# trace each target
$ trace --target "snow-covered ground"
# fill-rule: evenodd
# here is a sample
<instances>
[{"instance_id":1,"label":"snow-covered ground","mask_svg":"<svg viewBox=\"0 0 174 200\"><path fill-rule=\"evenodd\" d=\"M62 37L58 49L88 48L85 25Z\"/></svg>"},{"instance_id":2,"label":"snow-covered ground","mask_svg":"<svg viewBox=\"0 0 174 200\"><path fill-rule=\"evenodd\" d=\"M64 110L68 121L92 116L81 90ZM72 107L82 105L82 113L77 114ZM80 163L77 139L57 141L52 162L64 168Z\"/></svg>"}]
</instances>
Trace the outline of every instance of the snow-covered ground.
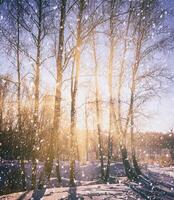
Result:
<instances>
[{"instance_id":1,"label":"snow-covered ground","mask_svg":"<svg viewBox=\"0 0 174 200\"><path fill-rule=\"evenodd\" d=\"M166 167L161 167L158 165L148 165L148 169L153 172L156 173L161 174L159 175L164 175L169 176L174 178L174 166Z\"/></svg>"},{"instance_id":2,"label":"snow-covered ground","mask_svg":"<svg viewBox=\"0 0 174 200\"><path fill-rule=\"evenodd\" d=\"M89 162L86 164L81 165L79 162L76 162L75 171L76 184L77 186L94 184L98 183L100 174L100 165L98 161L94 161L96 162ZM110 174L112 178L112 182L118 183L118 177L125 177L124 169L122 163L116 162L118 163L111 163L110 170ZM69 162L60 162L60 169L62 180L62 186L66 187L67 186L69 185ZM47 184L47 187L51 188L53 187L57 187L59 186L57 182L56 176L55 167L53 167L51 178L49 184ZM31 176L31 166L29 163L27 166L26 164L27 179L28 187L30 186ZM39 163L37 167L38 175L38 179L43 168L43 163Z\"/></svg>"},{"instance_id":3,"label":"snow-covered ground","mask_svg":"<svg viewBox=\"0 0 174 200\"><path fill-rule=\"evenodd\" d=\"M110 169L113 184L100 184L99 178L100 174L100 166L99 162L91 162L84 165L80 165L80 163L76 162L75 172L76 182L75 180L76 186L72 188L68 187L69 183L69 162L61 162L61 172L62 180L61 187L58 187L58 185L55 174L55 167L53 169L50 181L46 186L47 189L40 190L34 191L23 192L6 195L0 197L0 199L16 199L20 200L25 199L23 200L36 199L40 199L42 196L42 199L73 199L94 199L98 200L103 199L128 199L132 200L134 199L138 199L137 195L127 186L124 183L125 179L125 175L122 163L112 163ZM27 163L26 166L27 184L29 189L31 178L31 163ZM43 163L38 163L37 169L38 171L38 178L43 168Z\"/></svg>"},{"instance_id":4,"label":"snow-covered ground","mask_svg":"<svg viewBox=\"0 0 174 200\"><path fill-rule=\"evenodd\" d=\"M174 191L174 166L166 167L161 167L158 165L148 165L148 170L146 172L148 176L152 179L156 180L156 181L164 183L168 185L169 186L170 186L171 191Z\"/></svg>"},{"instance_id":5,"label":"snow-covered ground","mask_svg":"<svg viewBox=\"0 0 174 200\"><path fill-rule=\"evenodd\" d=\"M55 200L61 199L70 200L79 199L90 200L88 199L101 200L107 199L114 200L125 199L131 200L138 199L142 199L125 184L126 179L122 163L112 163L110 171L111 171L111 175L113 184L100 184L99 178L100 172L100 166L98 162L87 163L86 165L81 165L77 161L76 165L76 169L75 173L76 177L76 187L68 187L69 181L69 162L61 162L61 166L62 184L59 188L55 177L55 169L53 169L51 178L50 182L46 185L45 189L33 191L29 191L16 193L5 195L0 197L0 199L7 200L5 199L16 200L43 199L47 200L51 199ZM144 167L144 173L149 176L150 179L167 184L172 192L174 189L174 167L161 167L157 165L147 165L147 169ZM29 162L26 166L26 170L28 178L27 179L28 187L30 186L30 180L31 166ZM43 163L38 163L38 173L39 175L43 168Z\"/></svg>"},{"instance_id":6,"label":"snow-covered ground","mask_svg":"<svg viewBox=\"0 0 174 200\"><path fill-rule=\"evenodd\" d=\"M33 199L37 200L41 199L46 200L88 200L92 199L95 200L124 200L142 200L139 196L132 192L132 190L122 183L118 183L120 184L115 184L107 185L107 184L83 186L74 187L68 188L70 187L55 188L47 189L25 192L11 194L4 196L0 197L0 199L5 200L26 200Z\"/></svg>"}]
</instances>

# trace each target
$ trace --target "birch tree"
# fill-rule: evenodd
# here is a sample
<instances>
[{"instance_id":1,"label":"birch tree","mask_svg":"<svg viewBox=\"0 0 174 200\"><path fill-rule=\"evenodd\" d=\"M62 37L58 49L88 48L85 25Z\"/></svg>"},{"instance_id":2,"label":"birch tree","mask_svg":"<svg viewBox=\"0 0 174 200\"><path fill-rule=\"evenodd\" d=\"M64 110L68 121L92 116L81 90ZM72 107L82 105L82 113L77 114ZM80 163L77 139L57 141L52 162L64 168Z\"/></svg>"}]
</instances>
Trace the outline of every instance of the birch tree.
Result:
<instances>
[{"instance_id":1,"label":"birch tree","mask_svg":"<svg viewBox=\"0 0 174 200\"><path fill-rule=\"evenodd\" d=\"M99 68L97 59L96 48L96 43L94 33L93 35L92 42L93 56L95 67L95 71L94 69L95 75L95 95L96 117L97 128L98 142L98 147L100 163L101 171L101 179L104 180L104 174L105 176L104 169L104 164L103 153L103 149L101 133L101 123L100 108L99 91L99 89L98 74Z\"/></svg>"},{"instance_id":2,"label":"birch tree","mask_svg":"<svg viewBox=\"0 0 174 200\"><path fill-rule=\"evenodd\" d=\"M70 136L71 134L70 143L71 152L70 159L70 185L74 185L75 173L75 138L76 120L76 103L78 87L79 78L80 66L81 51L82 39L81 35L82 33L82 22L83 12L85 8L85 1L83 0L79 0L78 3L78 8L77 25L77 29L76 42L74 56L74 74L71 75L73 75L71 85L71 119Z\"/></svg>"},{"instance_id":3,"label":"birch tree","mask_svg":"<svg viewBox=\"0 0 174 200\"><path fill-rule=\"evenodd\" d=\"M45 167L45 171L47 179L49 180L51 173L51 172L53 165L53 159L56 158L56 160L57 158L56 165L57 180L59 184L61 181L61 176L59 166L60 149L59 144L60 146L59 137L60 133L61 107L61 94L62 86L63 68L64 70L63 61L64 39L65 20L66 16L66 0L61 0L60 5L60 13L61 11L60 18L59 28L58 41L58 49L56 55L56 69L57 73L56 84L55 101L54 110L53 129L52 128L51 134L49 148L48 155L46 159ZM53 141L56 140L56 142Z\"/></svg>"},{"instance_id":4,"label":"birch tree","mask_svg":"<svg viewBox=\"0 0 174 200\"><path fill-rule=\"evenodd\" d=\"M110 167L110 162L112 155L112 149L113 127L113 70L114 56L115 52L114 50L116 45L116 41L118 36L115 30L116 30L116 26L119 24L116 24L115 13L118 9L119 4L120 2L116 0L111 0L110 5L110 13L111 11L109 18L109 49L108 68L108 79L109 97L109 121L108 140L108 144L107 163L105 179L106 183L109 179Z\"/></svg>"},{"instance_id":5,"label":"birch tree","mask_svg":"<svg viewBox=\"0 0 174 200\"><path fill-rule=\"evenodd\" d=\"M131 80L130 87L130 94L128 103L128 107L127 114L125 119L125 123L121 122L120 103L121 105L120 95L121 89L124 83L123 76L125 72L125 67L121 64L119 79L118 100L118 114L120 130L122 137L122 145L121 147L123 162L127 176L131 179L136 180L137 176L141 174L141 172L137 162L135 153L133 131L134 133L134 127L135 109L137 102L137 98L141 96L141 92L139 94L137 88L141 87L142 83L138 77L143 70L144 77L148 77L151 83L154 84L153 79L155 76L157 81L159 76L164 77L166 76L166 72L164 68L157 68L155 69L153 65L150 70L147 68L141 69L141 67L145 62L144 58L150 53L160 49L158 44L160 44L162 49L165 45L165 40L161 39L157 40L152 46L148 44L148 47L146 46L149 40L149 34L152 33L152 28L154 21L157 27L160 22L160 18L161 12L158 5L157 1L141 1L140 5L133 3L130 4L130 9L127 26L126 35L127 35L131 25L133 24L133 31L131 31L133 41L132 45L135 46L134 58L131 64L130 79ZM129 129L130 126L131 140L132 144L131 146L132 152L133 168L129 162L126 144L126 140ZM123 57L122 62L124 65L124 58L127 51L126 44L127 44L125 40L125 45L123 51ZM150 86L147 91L155 91L154 86ZM135 17L135 13L136 11L136 16L139 16L137 19L131 17ZM149 16L151 17L149 21ZM143 103L146 101L145 99Z\"/></svg>"},{"instance_id":6,"label":"birch tree","mask_svg":"<svg viewBox=\"0 0 174 200\"><path fill-rule=\"evenodd\" d=\"M8 10L6 17L7 23L9 23L10 24L12 28L10 29L7 24L2 25L1 28L1 32L3 37L6 42L5 48L10 51L14 54L14 57L10 58L11 60L12 65L16 67L17 80L18 81L14 82L17 89L17 126L18 136L21 140L20 145L19 143L20 149L20 158L22 173L22 181L24 189L26 185L25 180L25 175L24 156L23 147L24 141L22 128L21 123L21 106L22 102L21 97L21 79L22 73L21 75L22 57L21 50L20 50L23 45L23 42L21 34L23 30L21 25L22 23L22 19L24 15L23 9L24 7L23 2L20 0L14 0L16 1L11 2L13 1L6 2L5 6L7 6Z\"/></svg>"},{"instance_id":7,"label":"birch tree","mask_svg":"<svg viewBox=\"0 0 174 200\"><path fill-rule=\"evenodd\" d=\"M44 0L45 1L39 0L34 0L32 3L27 0L26 2L25 0L25 5L26 5L24 22L22 26L27 31L30 38L31 38L33 49L34 47L34 53L29 49L23 48L22 50L24 53L30 60L33 64L32 63L34 70L34 112L33 117L34 131L32 141L33 145L32 160L32 188L36 188L36 183L37 163L37 153L38 149L37 145L39 132L39 111L40 89L40 73L42 64L51 56L48 54L43 56L43 50L44 41L46 37L50 32L50 29L53 27L50 25L51 13L52 15L52 10L50 10L49 2ZM29 20L25 19L28 18Z\"/></svg>"}]
</instances>

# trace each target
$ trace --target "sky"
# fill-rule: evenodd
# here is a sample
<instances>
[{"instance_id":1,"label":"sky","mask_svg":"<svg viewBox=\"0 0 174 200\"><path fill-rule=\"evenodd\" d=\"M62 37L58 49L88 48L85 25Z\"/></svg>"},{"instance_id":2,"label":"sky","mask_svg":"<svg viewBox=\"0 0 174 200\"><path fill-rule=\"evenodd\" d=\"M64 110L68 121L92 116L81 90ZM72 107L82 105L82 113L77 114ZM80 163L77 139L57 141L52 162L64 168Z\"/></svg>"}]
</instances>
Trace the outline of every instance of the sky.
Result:
<instances>
[{"instance_id":1,"label":"sky","mask_svg":"<svg viewBox=\"0 0 174 200\"><path fill-rule=\"evenodd\" d=\"M137 128L143 131L167 132L169 132L173 127L174 129L174 82L168 82L166 86L166 90L160 94L160 97L156 98L148 103L145 108L147 109L147 113L148 117L144 118L141 119L137 124ZM50 90L54 93L54 87L55 81L54 79L46 69L42 69L42 80L44 80L42 86L45 89ZM166 61L167 66L171 73L174 73L174 51L169 51L171 52L165 52L164 54L164 58ZM82 88L80 89L78 99L79 97L79 106L84 103L88 92L83 89L87 86L90 87L90 79L87 79L85 84L81 86ZM10 71L15 73L8 62L5 57L2 57L0 61L0 74L2 74L10 70ZM161 0L164 5L167 8L173 8L174 10L174 0ZM108 95L107 94L106 80L100 80L101 82L102 92L102 96ZM166 22L170 27L174 29L174 17L168 17L166 21ZM79 114L78 123L79 128L84 128L84 119ZM90 62L86 58L85 62L86 60L88 63L86 67L90 67ZM69 98L69 94L65 91L64 96L68 96L66 97ZM65 79L69 77L69 73L65 78ZM80 111L83 116L84 112L83 110L83 112ZM52 64L50 62L48 66Z\"/></svg>"},{"instance_id":2,"label":"sky","mask_svg":"<svg viewBox=\"0 0 174 200\"><path fill-rule=\"evenodd\" d=\"M171 129L174 129L174 82L170 81L172 82L169 81L167 85L167 87L165 91L160 94L160 97L153 101L149 103L149 112L151 117L150 117L144 121L144 126L142 123L142 129L150 131L154 131L158 132L159 131L166 132L170 132ZM174 65L173 67L174 61L174 52L171 52L168 56L167 61L167 65L172 74L173 72L174 74Z\"/></svg>"},{"instance_id":3,"label":"sky","mask_svg":"<svg viewBox=\"0 0 174 200\"><path fill-rule=\"evenodd\" d=\"M170 81L167 84L166 91L159 96L161 97L157 99L149 104L150 109L150 113L153 115L148 119L144 121L144 124L142 124L142 129L150 131L155 131L170 132L171 129L174 129L174 82ZM165 52L164 57L166 60L167 68L170 70L171 74L174 74L174 51L167 51L169 52ZM174 1L172 0L161 0L161 1L166 8L174 11ZM170 16L172 15L168 16L166 22L170 28L174 30L174 16Z\"/></svg>"}]
</instances>

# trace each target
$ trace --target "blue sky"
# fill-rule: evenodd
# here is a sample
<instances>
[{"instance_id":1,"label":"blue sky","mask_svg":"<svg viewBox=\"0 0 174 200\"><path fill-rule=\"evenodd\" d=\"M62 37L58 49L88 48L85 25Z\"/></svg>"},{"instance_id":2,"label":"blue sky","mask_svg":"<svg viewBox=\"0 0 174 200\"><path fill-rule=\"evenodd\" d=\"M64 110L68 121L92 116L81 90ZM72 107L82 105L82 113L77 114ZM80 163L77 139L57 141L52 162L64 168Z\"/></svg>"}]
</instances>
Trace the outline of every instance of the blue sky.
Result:
<instances>
[{"instance_id":1,"label":"blue sky","mask_svg":"<svg viewBox=\"0 0 174 200\"><path fill-rule=\"evenodd\" d=\"M162 93L160 94L160 98L156 98L148 103L145 108L146 112L149 117L145 118L141 118L141 119L137 124L137 128L143 131L161 131L166 132L170 131L170 129L174 128L174 82L168 82L166 86L166 90ZM42 86L44 89L51 90L51 93L54 92L54 86L55 82L53 78L49 73L47 70L43 69L42 72ZM167 66L171 73L174 73L174 51L169 51L171 52L165 52L163 56L166 61ZM0 64L0 74L10 71L10 72L15 73L15 71L10 65L3 53L3 57L1 57ZM84 103L88 91L85 91L83 85L80 92L79 90L79 105ZM174 0L161 0L161 1L167 8L174 9ZM166 22L170 28L174 28L174 17L173 18L170 14L170 17L168 17ZM101 87L103 87L103 95L107 95L107 91L105 94L106 88L106 81L101 81ZM79 117L78 122L81 129L84 125L83 121L82 123L83 118ZM54 69L52 67L52 63L47 63L48 66L54 73ZM66 90L65 92L64 90L64 95L65 97L66 95L69 100L69 95ZM90 79L86 79L86 81L90 88ZM87 68L89 68L91 63L89 61L87 64ZM69 78L69 72L65 78Z\"/></svg>"}]
</instances>

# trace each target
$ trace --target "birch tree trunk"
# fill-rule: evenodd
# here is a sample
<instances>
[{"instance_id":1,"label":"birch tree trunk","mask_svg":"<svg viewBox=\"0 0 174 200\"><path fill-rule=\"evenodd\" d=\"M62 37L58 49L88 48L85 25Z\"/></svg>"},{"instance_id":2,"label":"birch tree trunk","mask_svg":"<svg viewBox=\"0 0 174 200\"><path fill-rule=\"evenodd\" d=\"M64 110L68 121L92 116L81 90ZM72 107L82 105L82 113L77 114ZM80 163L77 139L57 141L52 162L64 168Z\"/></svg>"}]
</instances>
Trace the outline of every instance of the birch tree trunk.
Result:
<instances>
[{"instance_id":1,"label":"birch tree trunk","mask_svg":"<svg viewBox=\"0 0 174 200\"><path fill-rule=\"evenodd\" d=\"M99 97L99 91L98 74L98 65L96 51L96 47L94 35L93 34L92 43L93 53L95 68L95 89L96 97L95 95L96 111L97 128L98 142L98 146L99 156L101 168L101 179L104 180L104 165L103 152L103 148L101 134L100 116L100 112Z\"/></svg>"},{"instance_id":2,"label":"birch tree trunk","mask_svg":"<svg viewBox=\"0 0 174 200\"><path fill-rule=\"evenodd\" d=\"M39 90L40 84L40 75L41 57L41 43L42 37L41 39L42 27L42 17L43 13L42 0L38 0L37 2L38 10L38 24L37 29L36 48L36 54L35 73L35 78L34 83L35 87L34 98L34 119L33 117L34 125L34 133L33 144L32 163L32 188L34 189L36 186L37 165L36 158L36 145L37 137L39 130L38 118L39 112L39 104L40 88Z\"/></svg>"},{"instance_id":3,"label":"birch tree trunk","mask_svg":"<svg viewBox=\"0 0 174 200\"><path fill-rule=\"evenodd\" d=\"M132 81L131 92L130 109L130 114L131 132L131 148L132 156L133 166L137 175L139 175L141 174L141 170L140 169L136 158L134 138L134 112L135 94L137 85L137 81L136 80L139 67L140 63L140 59L142 44L143 39L144 35L144 31L140 31L141 29L139 26L138 31L138 35L136 47L135 58L135 62L133 66L132 67ZM141 27L141 24L140 25Z\"/></svg>"},{"instance_id":4,"label":"birch tree trunk","mask_svg":"<svg viewBox=\"0 0 174 200\"><path fill-rule=\"evenodd\" d=\"M117 104L117 114L116 119L117 123L116 125L119 132L121 142L120 143L120 147L123 163L127 177L132 180L136 178L136 175L133 169L130 164L129 159L128 161L128 156L126 144L127 135L127 131L130 120L130 109L132 106L131 99L126 120L125 126L124 127L121 118L121 94L124 81L125 65L125 57L127 53L128 41L128 37L130 25L130 22L132 14L132 2L130 2L128 19L126 28L125 33L124 43L123 50L122 58L120 68L118 81L117 86L118 86L117 97L118 101Z\"/></svg>"},{"instance_id":5,"label":"birch tree trunk","mask_svg":"<svg viewBox=\"0 0 174 200\"><path fill-rule=\"evenodd\" d=\"M18 129L19 137L21 138L20 149L20 158L22 174L22 182L23 188L24 190L26 186L25 177L25 171L24 154L24 150L23 141L24 143L23 133L21 125L21 74L20 57L20 2L21 4L20 0L17 0L16 4L17 14L16 22L17 26L17 38L16 53L16 57L17 75L18 80L17 85L17 95L18 119Z\"/></svg>"},{"instance_id":6,"label":"birch tree trunk","mask_svg":"<svg viewBox=\"0 0 174 200\"><path fill-rule=\"evenodd\" d=\"M108 79L109 97L109 124L108 139L108 143L107 164L106 171L105 180L107 183L109 179L110 167L110 162L112 155L112 140L113 134L112 136L113 128L113 100L112 83L113 68L114 50L115 45L114 28L114 10L116 2L117 1L113 0L111 2L111 7L110 24L110 29L109 40L110 44L109 51L109 56L108 73Z\"/></svg>"},{"instance_id":7,"label":"birch tree trunk","mask_svg":"<svg viewBox=\"0 0 174 200\"><path fill-rule=\"evenodd\" d=\"M62 85L63 65L63 59L64 39L64 30L66 14L66 0L61 0L61 12L59 28L58 48L57 56L56 60L57 72L56 84L55 99L54 112L53 125L53 129L51 132L49 148L48 156L46 160L45 167L46 178L49 180L51 175L51 171L53 166L53 161L55 157L57 159L56 164L56 168L57 180L59 184L61 181L61 176L59 167L60 149L59 144L60 146L59 140L60 130L61 110L61 95Z\"/></svg>"},{"instance_id":8,"label":"birch tree trunk","mask_svg":"<svg viewBox=\"0 0 174 200\"><path fill-rule=\"evenodd\" d=\"M134 109L134 105L133 103L131 114L131 148L132 158L133 166L137 175L141 175L142 174L139 166L137 161L135 147L134 131L134 111L133 107Z\"/></svg>"},{"instance_id":9,"label":"birch tree trunk","mask_svg":"<svg viewBox=\"0 0 174 200\"><path fill-rule=\"evenodd\" d=\"M82 26L82 22L83 12L85 4L85 2L84 0L80 0L78 1L79 5L79 11L77 21L77 30L76 45L74 57L75 65L74 72L75 70L75 77L72 77L71 88L72 88L71 93L71 118L70 137L70 160L70 185L74 185L75 173L75 150L76 152L75 144L75 140L76 122L76 102L78 87L79 77L80 65L81 49L82 37L81 39Z\"/></svg>"},{"instance_id":10,"label":"birch tree trunk","mask_svg":"<svg viewBox=\"0 0 174 200\"><path fill-rule=\"evenodd\" d=\"M87 105L87 101L86 99L85 108L85 119L86 133L86 139L85 137L86 141L85 140L86 144L85 142L86 151L86 161L90 160L89 159L88 157L89 145L89 137L88 122L88 116Z\"/></svg>"},{"instance_id":11,"label":"birch tree trunk","mask_svg":"<svg viewBox=\"0 0 174 200\"><path fill-rule=\"evenodd\" d=\"M56 149L57 160L56 167L57 178L58 182L61 182L61 178L59 166L60 148L59 149L60 142L59 144L60 126L61 108L61 96L62 82L63 64L62 66L63 60L63 56L64 38L64 31L66 12L66 0L62 0L61 5L61 16L59 28L59 42L57 60L57 77L56 90L55 101L54 120L54 130L56 134L56 142L57 140Z\"/></svg>"}]
</instances>

